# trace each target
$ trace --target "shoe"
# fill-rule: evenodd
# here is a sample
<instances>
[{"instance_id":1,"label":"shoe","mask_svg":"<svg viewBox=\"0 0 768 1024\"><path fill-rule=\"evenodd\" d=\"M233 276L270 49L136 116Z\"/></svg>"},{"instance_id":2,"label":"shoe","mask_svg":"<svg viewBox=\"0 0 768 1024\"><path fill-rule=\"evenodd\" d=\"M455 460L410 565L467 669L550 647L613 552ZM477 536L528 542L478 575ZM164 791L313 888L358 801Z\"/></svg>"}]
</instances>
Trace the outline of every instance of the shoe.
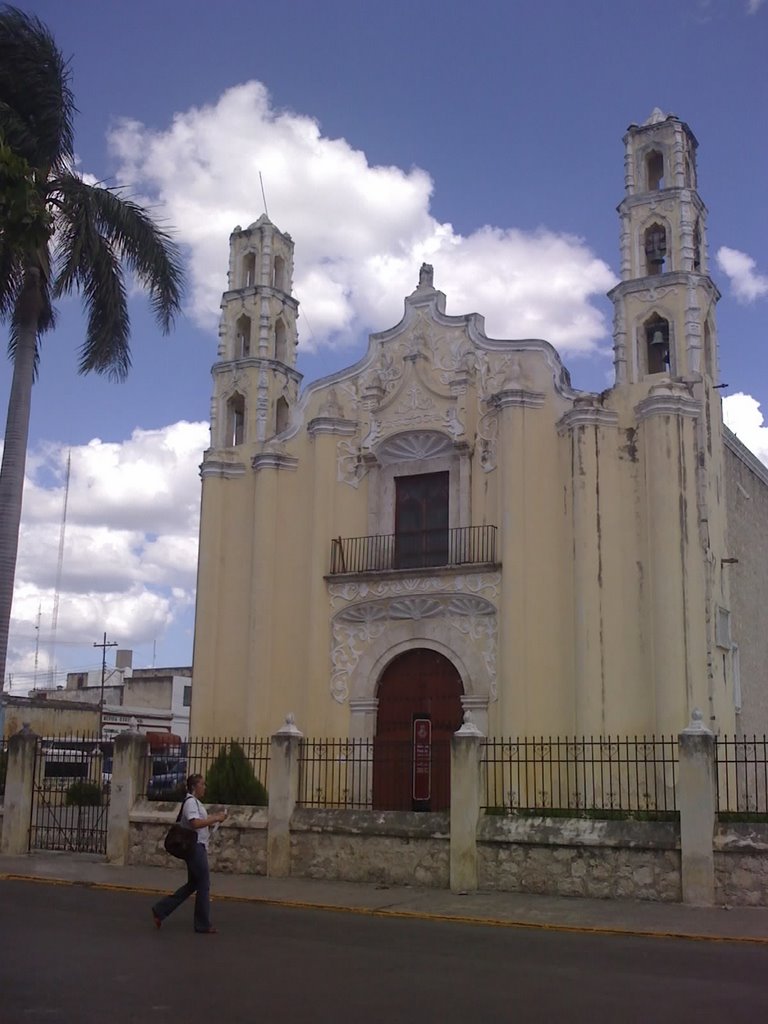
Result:
<instances>
[{"instance_id":1,"label":"shoe","mask_svg":"<svg viewBox=\"0 0 768 1024\"><path fill-rule=\"evenodd\" d=\"M206 929L195 929L197 934L216 934L218 930L212 926Z\"/></svg>"},{"instance_id":2,"label":"shoe","mask_svg":"<svg viewBox=\"0 0 768 1024\"><path fill-rule=\"evenodd\" d=\"M162 919L158 916L153 907L152 912L152 916L154 925L157 930L160 930L162 923Z\"/></svg>"}]
</instances>

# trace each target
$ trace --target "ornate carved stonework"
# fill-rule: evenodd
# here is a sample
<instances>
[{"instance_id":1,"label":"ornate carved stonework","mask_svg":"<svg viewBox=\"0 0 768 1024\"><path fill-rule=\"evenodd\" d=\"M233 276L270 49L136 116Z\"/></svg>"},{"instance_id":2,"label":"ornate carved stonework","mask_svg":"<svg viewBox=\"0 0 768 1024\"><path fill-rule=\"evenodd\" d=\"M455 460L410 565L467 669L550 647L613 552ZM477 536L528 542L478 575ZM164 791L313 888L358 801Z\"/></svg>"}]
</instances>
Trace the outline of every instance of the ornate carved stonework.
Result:
<instances>
[{"instance_id":1,"label":"ornate carved stonework","mask_svg":"<svg viewBox=\"0 0 768 1024\"><path fill-rule=\"evenodd\" d=\"M376 453L379 462L383 465L414 460L426 460L452 452L452 446L445 436L436 431L411 431L392 437L381 444Z\"/></svg>"},{"instance_id":2,"label":"ornate carved stonework","mask_svg":"<svg viewBox=\"0 0 768 1024\"><path fill-rule=\"evenodd\" d=\"M341 583L329 583L328 589L332 610L337 610L345 603L362 600L416 594L449 593L465 593L484 597L490 601L494 601L498 598L501 581L501 572L469 574L460 573L453 576L424 576L372 581L353 581Z\"/></svg>"},{"instance_id":3,"label":"ornate carved stonework","mask_svg":"<svg viewBox=\"0 0 768 1024\"><path fill-rule=\"evenodd\" d=\"M359 448L355 442L339 441L337 445L337 480L356 489L367 471L365 464L361 462Z\"/></svg>"},{"instance_id":4,"label":"ornate carved stonework","mask_svg":"<svg viewBox=\"0 0 768 1024\"><path fill-rule=\"evenodd\" d=\"M444 620L454 637L463 637L479 652L488 677L490 699L496 699L496 669L497 617L495 605L476 593L443 593L434 594L412 593L405 596L383 597L351 604L335 614L332 624L331 673L331 693L336 702L343 703L348 699L350 680L361 658L371 644L382 636L392 623L405 621ZM500 574L485 574L485 589L493 591L496 596ZM349 593L358 584L330 585ZM391 593L395 588L383 588L377 585L374 590L389 589ZM498 577L498 583L491 583L491 577Z\"/></svg>"}]
</instances>

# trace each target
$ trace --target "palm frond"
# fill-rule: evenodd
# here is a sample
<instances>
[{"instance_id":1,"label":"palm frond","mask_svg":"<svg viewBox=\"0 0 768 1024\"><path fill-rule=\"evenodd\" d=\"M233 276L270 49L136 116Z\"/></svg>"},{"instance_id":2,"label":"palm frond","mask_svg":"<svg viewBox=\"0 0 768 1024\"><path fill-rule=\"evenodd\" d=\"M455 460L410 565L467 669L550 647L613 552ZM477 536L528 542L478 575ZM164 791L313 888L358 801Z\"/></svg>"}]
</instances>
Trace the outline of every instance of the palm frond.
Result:
<instances>
[{"instance_id":1,"label":"palm frond","mask_svg":"<svg viewBox=\"0 0 768 1024\"><path fill-rule=\"evenodd\" d=\"M70 172L50 182L51 192L58 196L60 220L67 225L65 240L59 239L63 250L71 250L77 260L83 244L73 227L75 221L85 219L107 242L148 291L153 312L163 332L168 333L180 309L184 278L180 250L167 233L157 226L147 212L137 204L122 197L117 190L88 184ZM63 293L71 288L73 259L66 259L58 276L57 292Z\"/></svg>"},{"instance_id":2,"label":"palm frond","mask_svg":"<svg viewBox=\"0 0 768 1024\"><path fill-rule=\"evenodd\" d=\"M2 235L0 235L0 320L6 320L10 318L13 312L20 289L23 277L21 261L17 252L13 250L11 246L3 243Z\"/></svg>"},{"instance_id":3,"label":"palm frond","mask_svg":"<svg viewBox=\"0 0 768 1024\"><path fill-rule=\"evenodd\" d=\"M73 135L74 99L70 84L70 69L48 28L36 17L11 6L0 7L0 130L11 147L33 166L44 173L61 170L72 161L74 148Z\"/></svg>"},{"instance_id":4,"label":"palm frond","mask_svg":"<svg viewBox=\"0 0 768 1024\"><path fill-rule=\"evenodd\" d=\"M86 195L71 191L60 207L56 240L57 265L54 295L66 295L77 288L82 294L88 315L86 338L80 350L79 373L93 371L120 380L126 376L131 364L129 346L129 319L124 281L118 252L98 230L98 224Z\"/></svg>"},{"instance_id":5,"label":"palm frond","mask_svg":"<svg viewBox=\"0 0 768 1024\"><path fill-rule=\"evenodd\" d=\"M130 326L125 286L119 258L107 241L96 233L92 237L88 266L80 281L84 300L88 315L86 338L81 347L78 372L84 374L92 371L106 375L115 380L123 380L128 374L131 364L129 342Z\"/></svg>"}]
</instances>

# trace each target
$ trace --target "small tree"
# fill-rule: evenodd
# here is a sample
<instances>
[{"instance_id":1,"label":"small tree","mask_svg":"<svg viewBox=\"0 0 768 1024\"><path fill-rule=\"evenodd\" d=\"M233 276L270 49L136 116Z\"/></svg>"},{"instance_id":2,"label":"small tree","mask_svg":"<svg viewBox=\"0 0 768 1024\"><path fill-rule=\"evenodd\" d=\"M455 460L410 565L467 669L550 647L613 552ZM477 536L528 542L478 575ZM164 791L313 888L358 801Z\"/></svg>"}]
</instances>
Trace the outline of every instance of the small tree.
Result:
<instances>
[{"instance_id":1,"label":"small tree","mask_svg":"<svg viewBox=\"0 0 768 1024\"><path fill-rule=\"evenodd\" d=\"M101 787L95 783L84 780L80 780L71 784L68 789L65 796L65 804L68 806L100 806L102 801L102 796Z\"/></svg>"},{"instance_id":2,"label":"small tree","mask_svg":"<svg viewBox=\"0 0 768 1024\"><path fill-rule=\"evenodd\" d=\"M268 794L266 788L256 776L243 748L233 740L227 748L222 747L206 776L206 797L213 803L266 806L268 802Z\"/></svg>"}]
</instances>

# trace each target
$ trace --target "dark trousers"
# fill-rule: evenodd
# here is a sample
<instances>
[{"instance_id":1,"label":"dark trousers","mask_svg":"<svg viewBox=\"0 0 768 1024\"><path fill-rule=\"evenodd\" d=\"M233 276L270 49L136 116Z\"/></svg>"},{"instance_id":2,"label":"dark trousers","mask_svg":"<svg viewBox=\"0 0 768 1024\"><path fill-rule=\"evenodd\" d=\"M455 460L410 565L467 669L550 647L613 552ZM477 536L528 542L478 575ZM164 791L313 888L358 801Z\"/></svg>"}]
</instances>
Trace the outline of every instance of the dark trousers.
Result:
<instances>
[{"instance_id":1,"label":"dark trousers","mask_svg":"<svg viewBox=\"0 0 768 1024\"><path fill-rule=\"evenodd\" d=\"M196 893L194 913L194 931L203 932L210 929L210 880L206 846L198 842L187 861L188 881L172 894L165 897L153 906L153 911L161 920L167 917L183 903L191 894Z\"/></svg>"}]
</instances>

